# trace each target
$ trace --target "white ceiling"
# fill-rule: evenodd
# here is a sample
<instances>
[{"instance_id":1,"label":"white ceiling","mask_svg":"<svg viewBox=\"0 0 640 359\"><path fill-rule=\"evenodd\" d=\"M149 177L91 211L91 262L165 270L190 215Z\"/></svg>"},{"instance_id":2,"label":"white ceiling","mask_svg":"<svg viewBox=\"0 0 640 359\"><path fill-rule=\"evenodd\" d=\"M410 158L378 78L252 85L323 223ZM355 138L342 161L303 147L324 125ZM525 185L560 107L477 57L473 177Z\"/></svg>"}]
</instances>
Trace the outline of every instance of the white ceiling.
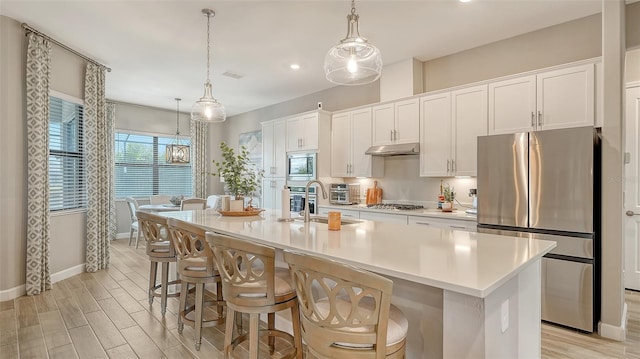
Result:
<instances>
[{"instance_id":1,"label":"white ceiling","mask_svg":"<svg viewBox=\"0 0 640 359\"><path fill-rule=\"evenodd\" d=\"M113 69L107 76L107 99L171 109L175 109L174 97L183 97L182 109L187 110L202 94L206 71L206 20L200 9L211 8L217 12L212 21L212 61L211 74L215 97L226 106L228 115L238 114L332 87L324 77L322 66L325 52L346 34L346 16L350 10L350 0L294 1L148 1L140 0L118 1L59 1L1 0L0 13L25 23ZM454 0L390 1L360 0L355 3L360 17L360 33L381 50L384 63L389 64L412 57L424 61L600 12L602 0L473 0L467 4ZM239 80L222 76L226 70L246 76ZM302 65L299 71L290 70L289 65L294 62Z\"/></svg>"}]
</instances>

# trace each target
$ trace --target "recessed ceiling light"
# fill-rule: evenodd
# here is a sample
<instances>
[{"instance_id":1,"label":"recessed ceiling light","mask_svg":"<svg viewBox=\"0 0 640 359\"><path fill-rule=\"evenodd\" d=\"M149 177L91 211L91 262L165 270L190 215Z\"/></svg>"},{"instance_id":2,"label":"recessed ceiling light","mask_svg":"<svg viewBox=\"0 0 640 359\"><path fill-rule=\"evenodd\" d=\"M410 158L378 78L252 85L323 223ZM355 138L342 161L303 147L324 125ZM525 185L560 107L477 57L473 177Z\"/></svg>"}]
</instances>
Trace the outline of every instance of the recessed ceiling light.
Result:
<instances>
[{"instance_id":1,"label":"recessed ceiling light","mask_svg":"<svg viewBox=\"0 0 640 359\"><path fill-rule=\"evenodd\" d=\"M293 70L298 70L300 69L300 65L298 64L294 64L296 63L292 64L291 63L290 68Z\"/></svg>"},{"instance_id":2,"label":"recessed ceiling light","mask_svg":"<svg viewBox=\"0 0 640 359\"><path fill-rule=\"evenodd\" d=\"M460 2L465 3L472 1L470 0L459 0Z\"/></svg>"}]
</instances>

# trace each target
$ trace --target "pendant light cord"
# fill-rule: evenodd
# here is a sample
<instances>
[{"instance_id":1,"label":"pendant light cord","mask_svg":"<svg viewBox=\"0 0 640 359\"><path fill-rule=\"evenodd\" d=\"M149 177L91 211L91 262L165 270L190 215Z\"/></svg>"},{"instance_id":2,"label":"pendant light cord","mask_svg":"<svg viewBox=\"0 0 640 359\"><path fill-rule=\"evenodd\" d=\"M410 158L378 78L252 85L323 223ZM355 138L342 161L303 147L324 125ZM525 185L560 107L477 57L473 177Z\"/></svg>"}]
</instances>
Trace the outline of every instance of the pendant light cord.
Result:
<instances>
[{"instance_id":1,"label":"pendant light cord","mask_svg":"<svg viewBox=\"0 0 640 359\"><path fill-rule=\"evenodd\" d=\"M176 140L179 140L178 136L180 136L179 123L179 103L181 99L179 98L175 98L175 99L177 103L176 121Z\"/></svg>"},{"instance_id":2,"label":"pendant light cord","mask_svg":"<svg viewBox=\"0 0 640 359\"><path fill-rule=\"evenodd\" d=\"M207 13L207 83L210 83L210 20L211 14Z\"/></svg>"}]
</instances>

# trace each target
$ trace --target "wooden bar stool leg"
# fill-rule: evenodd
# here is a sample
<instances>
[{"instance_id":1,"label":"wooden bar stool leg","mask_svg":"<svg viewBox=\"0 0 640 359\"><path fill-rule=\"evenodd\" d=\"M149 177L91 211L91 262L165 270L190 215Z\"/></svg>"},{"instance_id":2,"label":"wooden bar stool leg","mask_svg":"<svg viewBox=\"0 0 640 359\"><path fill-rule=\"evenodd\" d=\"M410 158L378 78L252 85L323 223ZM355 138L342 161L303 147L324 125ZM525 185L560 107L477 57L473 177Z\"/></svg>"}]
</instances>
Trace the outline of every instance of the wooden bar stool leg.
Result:
<instances>
[{"instance_id":1,"label":"wooden bar stool leg","mask_svg":"<svg viewBox=\"0 0 640 359\"><path fill-rule=\"evenodd\" d=\"M187 297L189 290L189 283L185 282L182 282L181 284L180 299L180 303L178 319L178 332L180 335L183 331L184 325L182 316L187 307Z\"/></svg>"},{"instance_id":2,"label":"wooden bar stool leg","mask_svg":"<svg viewBox=\"0 0 640 359\"><path fill-rule=\"evenodd\" d=\"M298 304L291 307L292 322L294 338L296 349L296 359L302 359L303 357L302 335L301 331L300 316Z\"/></svg>"},{"instance_id":3,"label":"wooden bar stool leg","mask_svg":"<svg viewBox=\"0 0 640 359\"><path fill-rule=\"evenodd\" d=\"M268 318L268 330L272 330L275 329L275 313L268 313L267 320ZM275 336L270 336L269 335L268 340L269 351L272 356L275 351Z\"/></svg>"},{"instance_id":4,"label":"wooden bar stool leg","mask_svg":"<svg viewBox=\"0 0 640 359\"><path fill-rule=\"evenodd\" d=\"M221 282L217 282L216 289L216 298L218 302L218 303L222 303L223 300L222 284ZM218 304L217 309L218 317L222 319L223 313L223 306Z\"/></svg>"},{"instance_id":5,"label":"wooden bar stool leg","mask_svg":"<svg viewBox=\"0 0 640 359\"><path fill-rule=\"evenodd\" d=\"M204 298L204 283L196 283L195 313L195 346L197 351L201 350L200 349L201 343L202 318L203 314Z\"/></svg>"},{"instance_id":6,"label":"wooden bar stool leg","mask_svg":"<svg viewBox=\"0 0 640 359\"><path fill-rule=\"evenodd\" d=\"M168 280L169 262L163 262L162 264L162 268L161 281L162 279L161 288L161 313L163 317L165 316L167 304L168 284Z\"/></svg>"},{"instance_id":7,"label":"wooden bar stool leg","mask_svg":"<svg viewBox=\"0 0 640 359\"><path fill-rule=\"evenodd\" d=\"M232 320L236 313L231 307L227 307L227 319L225 324L225 328L224 351L224 357L225 359L230 357L231 349L231 344L233 337L233 332L234 320Z\"/></svg>"},{"instance_id":8,"label":"wooden bar stool leg","mask_svg":"<svg viewBox=\"0 0 640 359\"><path fill-rule=\"evenodd\" d=\"M158 262L152 261L151 260L150 269L150 274L148 295L148 299L150 306L153 302L154 296L157 277L157 268Z\"/></svg>"},{"instance_id":9,"label":"wooden bar stool leg","mask_svg":"<svg viewBox=\"0 0 640 359\"><path fill-rule=\"evenodd\" d=\"M251 313L250 316L249 349L250 354L249 355L249 359L258 359L258 352L259 338L258 334L259 326L259 313Z\"/></svg>"}]
</instances>

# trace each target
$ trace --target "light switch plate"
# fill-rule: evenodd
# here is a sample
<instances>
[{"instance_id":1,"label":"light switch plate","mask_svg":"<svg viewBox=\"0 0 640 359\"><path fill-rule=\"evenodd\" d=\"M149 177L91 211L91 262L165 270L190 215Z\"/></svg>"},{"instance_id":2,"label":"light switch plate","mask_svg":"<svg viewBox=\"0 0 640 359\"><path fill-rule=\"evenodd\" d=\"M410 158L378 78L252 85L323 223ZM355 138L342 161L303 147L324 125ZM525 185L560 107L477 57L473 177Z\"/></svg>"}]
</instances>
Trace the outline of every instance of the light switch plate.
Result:
<instances>
[{"instance_id":1,"label":"light switch plate","mask_svg":"<svg viewBox=\"0 0 640 359\"><path fill-rule=\"evenodd\" d=\"M502 333L506 332L509 326L509 300L507 300L502 303L501 308L501 329Z\"/></svg>"}]
</instances>

